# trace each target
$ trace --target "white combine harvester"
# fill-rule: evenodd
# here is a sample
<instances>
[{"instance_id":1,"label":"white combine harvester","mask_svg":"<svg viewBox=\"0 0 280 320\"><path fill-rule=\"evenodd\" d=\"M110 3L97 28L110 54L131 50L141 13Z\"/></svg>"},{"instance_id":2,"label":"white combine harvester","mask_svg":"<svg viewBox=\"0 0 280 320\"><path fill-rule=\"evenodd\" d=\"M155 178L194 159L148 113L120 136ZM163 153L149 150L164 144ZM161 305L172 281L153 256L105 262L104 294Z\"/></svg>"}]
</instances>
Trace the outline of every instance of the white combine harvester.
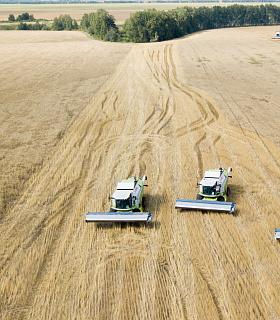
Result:
<instances>
[{"instance_id":1,"label":"white combine harvester","mask_svg":"<svg viewBox=\"0 0 280 320\"><path fill-rule=\"evenodd\" d=\"M275 231L274 236L275 240L280 240L280 229L275 228Z\"/></svg>"},{"instance_id":2,"label":"white combine harvester","mask_svg":"<svg viewBox=\"0 0 280 320\"><path fill-rule=\"evenodd\" d=\"M280 31L276 31L275 36L272 37L272 39L280 39Z\"/></svg>"},{"instance_id":3,"label":"white combine harvester","mask_svg":"<svg viewBox=\"0 0 280 320\"><path fill-rule=\"evenodd\" d=\"M123 180L118 183L117 188L112 197L109 197L109 202L111 199L112 204L109 212L89 212L86 216L86 222L148 222L152 221L153 215L149 212L144 212L146 204L146 200L143 196L145 179L146 181L147 179L146 175L142 178L136 177L131 177L126 180Z\"/></svg>"},{"instance_id":4,"label":"white combine harvester","mask_svg":"<svg viewBox=\"0 0 280 320\"><path fill-rule=\"evenodd\" d=\"M230 189L228 186L228 181L229 175L232 170L230 166L228 170L222 168L218 168L206 171L204 176L200 183L196 185L199 187L199 191L197 195L197 200L178 199L174 207L177 208L203 210L228 212L234 213L236 206L233 202L227 202L227 197L230 193Z\"/></svg>"}]
</instances>

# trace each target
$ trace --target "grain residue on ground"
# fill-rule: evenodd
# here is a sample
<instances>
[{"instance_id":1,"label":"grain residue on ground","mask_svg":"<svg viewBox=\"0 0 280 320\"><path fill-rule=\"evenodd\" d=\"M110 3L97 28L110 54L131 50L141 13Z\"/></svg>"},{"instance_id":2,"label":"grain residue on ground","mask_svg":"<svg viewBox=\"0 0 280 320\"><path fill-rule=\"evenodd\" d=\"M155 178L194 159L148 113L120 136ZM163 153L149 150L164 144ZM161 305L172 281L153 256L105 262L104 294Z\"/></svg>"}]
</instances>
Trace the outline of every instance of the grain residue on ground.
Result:
<instances>
[{"instance_id":1,"label":"grain residue on ground","mask_svg":"<svg viewBox=\"0 0 280 320\"><path fill-rule=\"evenodd\" d=\"M241 49L236 43L236 29L206 32L182 39L163 43L134 45L109 77L94 94L88 103L81 107L61 138L52 149L52 156L43 163L41 170L30 178L20 199L7 211L0 224L1 262L0 307L2 319L52 319L56 318L87 319L279 319L280 313L280 271L280 247L273 237L274 228L280 225L280 148L273 134L275 122L265 118L267 129L263 129L257 118L246 112L246 104L238 99L238 91L243 96L248 80L242 73L235 83L231 72L226 78L226 68L215 68L210 64L217 54L223 54L221 60L229 69L230 59L239 53L242 67L246 42L251 52L260 50L257 39L265 42L269 58L279 64L278 43L244 31L238 31L238 39L243 39ZM109 210L108 195L113 191L117 181L130 175L148 176L148 208L155 216L152 224L85 224L84 219L87 211L105 211ZM232 193L229 200L237 204L236 214L203 213L173 209L177 197L195 198L196 183L207 169L221 165L233 167L233 178L230 182ZM204 42L211 36L213 46L223 31L230 35L223 50L202 56ZM255 82L259 73L264 72L263 79L268 82L267 73L271 72L271 80L280 73L265 63L259 69L249 58L248 67ZM250 106L260 111L261 90L255 93ZM279 112L273 96L266 96L268 109ZM236 89L233 94L223 79L230 78ZM199 63L205 72L196 76L195 67ZM192 74L201 82L196 84L191 80Z\"/></svg>"}]
</instances>

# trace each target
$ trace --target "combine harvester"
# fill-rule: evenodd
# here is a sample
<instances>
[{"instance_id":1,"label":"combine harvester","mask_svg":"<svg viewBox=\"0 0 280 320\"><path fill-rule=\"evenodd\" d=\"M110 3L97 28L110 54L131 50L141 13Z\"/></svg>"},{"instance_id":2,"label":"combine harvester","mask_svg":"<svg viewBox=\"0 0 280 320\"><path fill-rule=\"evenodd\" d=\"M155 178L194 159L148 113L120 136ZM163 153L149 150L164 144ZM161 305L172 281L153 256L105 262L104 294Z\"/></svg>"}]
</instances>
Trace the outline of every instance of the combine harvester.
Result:
<instances>
[{"instance_id":1,"label":"combine harvester","mask_svg":"<svg viewBox=\"0 0 280 320\"><path fill-rule=\"evenodd\" d=\"M272 37L272 39L280 39L280 31L276 31L275 36Z\"/></svg>"},{"instance_id":2,"label":"combine harvester","mask_svg":"<svg viewBox=\"0 0 280 320\"><path fill-rule=\"evenodd\" d=\"M230 193L230 189L228 186L228 181L229 175L233 168L229 167L229 169L219 168L213 169L205 172L205 175L201 181L197 186L199 187L199 191L197 195L197 200L178 199L175 205L175 209L179 208L190 209L216 211L228 212L232 213L235 211L236 205L232 202L227 202L227 197Z\"/></svg>"},{"instance_id":3,"label":"combine harvester","mask_svg":"<svg viewBox=\"0 0 280 320\"><path fill-rule=\"evenodd\" d=\"M280 229L275 228L275 231L274 236L275 240L280 240Z\"/></svg>"},{"instance_id":4,"label":"combine harvester","mask_svg":"<svg viewBox=\"0 0 280 320\"><path fill-rule=\"evenodd\" d=\"M114 193L112 197L109 197L109 202L111 199L112 204L109 212L89 212L86 216L86 222L152 222L153 215L149 212L143 212L146 205L146 200L143 196L144 186L145 180L148 180L145 175L142 180L138 177L131 177L126 180L120 181L117 185L117 189Z\"/></svg>"}]
</instances>

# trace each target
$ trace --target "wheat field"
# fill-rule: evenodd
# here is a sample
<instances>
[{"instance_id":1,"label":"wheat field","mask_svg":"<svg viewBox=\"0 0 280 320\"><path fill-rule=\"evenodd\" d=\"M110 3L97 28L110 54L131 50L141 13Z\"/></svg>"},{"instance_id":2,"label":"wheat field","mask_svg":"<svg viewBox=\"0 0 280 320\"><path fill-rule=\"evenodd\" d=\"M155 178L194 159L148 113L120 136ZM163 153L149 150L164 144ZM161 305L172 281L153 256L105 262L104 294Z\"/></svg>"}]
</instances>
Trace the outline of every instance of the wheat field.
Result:
<instances>
[{"instance_id":1,"label":"wheat field","mask_svg":"<svg viewBox=\"0 0 280 320\"><path fill-rule=\"evenodd\" d=\"M122 59L115 59L116 64L106 78L100 78L99 83L87 102L83 101L65 127L65 133L55 142L50 143L50 156L42 160L40 168L30 176L19 196L2 216L0 227L0 258L0 307L1 319L280 319L280 246L273 238L274 228L280 225L280 152L278 136L279 93L263 95L266 87L277 87L275 79L279 78L279 43L268 39L272 28L247 28L209 31L177 40L153 44L119 45L118 49L111 47L112 52L122 51ZM108 198L119 180L132 175L148 176L148 186L145 190L149 211L155 216L151 224L86 224L84 220L87 211L109 211ZM206 170L217 166L233 167L233 177L230 181L231 193L229 200L237 204L235 215L173 209L177 197L194 198L196 194L196 183ZM64 99L72 99L79 94L75 91ZM265 56L258 65L256 54ZM99 43L79 34L91 43Z\"/></svg>"}]
</instances>

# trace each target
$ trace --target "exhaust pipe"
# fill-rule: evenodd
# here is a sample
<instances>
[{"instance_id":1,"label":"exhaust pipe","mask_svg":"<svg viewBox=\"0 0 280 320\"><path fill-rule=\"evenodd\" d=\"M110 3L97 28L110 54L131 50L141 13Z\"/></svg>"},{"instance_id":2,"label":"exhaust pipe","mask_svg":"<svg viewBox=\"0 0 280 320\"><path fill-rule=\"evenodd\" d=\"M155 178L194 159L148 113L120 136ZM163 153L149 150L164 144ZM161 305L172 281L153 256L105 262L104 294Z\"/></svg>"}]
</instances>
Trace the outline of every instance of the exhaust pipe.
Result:
<instances>
[{"instance_id":1,"label":"exhaust pipe","mask_svg":"<svg viewBox=\"0 0 280 320\"><path fill-rule=\"evenodd\" d=\"M228 169L228 177L229 175L232 170L232 168L230 166Z\"/></svg>"},{"instance_id":2,"label":"exhaust pipe","mask_svg":"<svg viewBox=\"0 0 280 320\"><path fill-rule=\"evenodd\" d=\"M142 181L143 181L143 185L144 185L146 180L147 180L147 178L144 174Z\"/></svg>"}]
</instances>

